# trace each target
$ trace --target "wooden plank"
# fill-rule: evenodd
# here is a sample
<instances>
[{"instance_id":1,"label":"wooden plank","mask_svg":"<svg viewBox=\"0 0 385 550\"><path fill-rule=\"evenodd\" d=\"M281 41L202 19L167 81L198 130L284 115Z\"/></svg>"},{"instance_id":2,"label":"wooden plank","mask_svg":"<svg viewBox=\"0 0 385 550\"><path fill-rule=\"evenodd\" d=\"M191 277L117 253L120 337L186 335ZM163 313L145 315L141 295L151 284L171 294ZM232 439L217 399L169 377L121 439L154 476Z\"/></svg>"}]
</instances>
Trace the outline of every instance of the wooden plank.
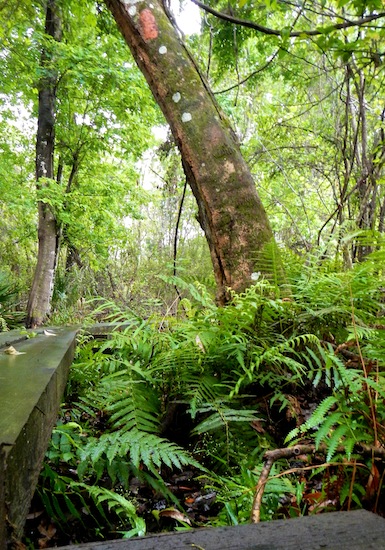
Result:
<instances>
[{"instance_id":1,"label":"wooden plank","mask_svg":"<svg viewBox=\"0 0 385 550\"><path fill-rule=\"evenodd\" d=\"M363 550L375 549L379 550L385 548L385 519L363 510L349 512L336 512L286 520L279 520L251 525L198 529L178 533L154 535L146 537L105 542L99 542L61 547L61 550L75 549L84 550L206 550Z\"/></svg>"},{"instance_id":2,"label":"wooden plank","mask_svg":"<svg viewBox=\"0 0 385 550\"><path fill-rule=\"evenodd\" d=\"M16 335L8 334L13 346L23 355L6 355L3 349L0 355L0 450L4 456L0 479L2 483L0 490L0 523L5 522L7 515L8 537L20 538L49 440L57 415L67 380L69 367L73 360L77 329L55 329L56 336L46 336L41 332L36 338L18 340Z\"/></svg>"}]
</instances>

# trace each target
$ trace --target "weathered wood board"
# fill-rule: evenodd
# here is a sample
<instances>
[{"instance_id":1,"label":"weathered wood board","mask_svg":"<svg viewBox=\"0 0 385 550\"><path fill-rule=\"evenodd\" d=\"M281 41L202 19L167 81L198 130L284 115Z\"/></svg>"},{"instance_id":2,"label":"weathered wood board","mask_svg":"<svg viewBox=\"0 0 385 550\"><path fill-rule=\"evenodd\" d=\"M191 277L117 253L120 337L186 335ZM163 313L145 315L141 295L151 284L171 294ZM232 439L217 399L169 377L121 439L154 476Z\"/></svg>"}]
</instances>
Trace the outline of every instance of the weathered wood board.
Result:
<instances>
[{"instance_id":1,"label":"weathered wood board","mask_svg":"<svg viewBox=\"0 0 385 550\"><path fill-rule=\"evenodd\" d=\"M69 367L73 359L77 329L53 329L57 336L46 336L41 329L37 336L29 339L18 331L0 334L0 549L6 548L6 541L13 537L16 539L21 537L24 523L36 485L40 469L57 415L67 380ZM23 355L8 355L3 351L10 344Z\"/></svg>"},{"instance_id":2,"label":"weathered wood board","mask_svg":"<svg viewBox=\"0 0 385 550\"><path fill-rule=\"evenodd\" d=\"M363 510L349 512L336 512L286 520L279 520L251 525L228 527L197 529L181 533L164 534L132 539L92 543L61 547L61 550L77 549L82 550L238 550L366 550L373 549L380 550L385 549L385 519Z\"/></svg>"}]
</instances>

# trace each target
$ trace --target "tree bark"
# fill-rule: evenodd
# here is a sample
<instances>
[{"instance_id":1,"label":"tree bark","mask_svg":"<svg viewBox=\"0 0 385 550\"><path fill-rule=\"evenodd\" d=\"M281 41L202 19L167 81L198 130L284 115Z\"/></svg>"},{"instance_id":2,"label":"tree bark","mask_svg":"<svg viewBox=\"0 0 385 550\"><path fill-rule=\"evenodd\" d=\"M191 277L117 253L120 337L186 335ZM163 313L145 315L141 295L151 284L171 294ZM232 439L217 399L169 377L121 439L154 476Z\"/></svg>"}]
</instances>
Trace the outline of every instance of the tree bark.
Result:
<instances>
[{"instance_id":1,"label":"tree bark","mask_svg":"<svg viewBox=\"0 0 385 550\"><path fill-rule=\"evenodd\" d=\"M54 282L59 250L60 232L58 222L51 206L39 200L38 205L38 258L31 290L27 307L26 327L35 327L43 324L50 311ZM38 124L36 144L36 165L35 169L36 183L38 189L46 184L46 179L54 180L55 111L57 76L53 61L52 54L43 47L41 58L41 68L43 73L39 85L38 114ZM46 9L45 33L57 41L61 41L61 23L56 4L56 0L47 0Z\"/></svg>"},{"instance_id":2,"label":"tree bark","mask_svg":"<svg viewBox=\"0 0 385 550\"><path fill-rule=\"evenodd\" d=\"M266 262L268 245L274 245L272 233L265 211L257 194L253 178L241 154L239 145L228 121L219 107L206 81L172 25L160 0L104 0L112 13L140 69L143 73L170 127L180 151L185 173L198 204L199 220L209 245L218 291L217 298L219 303L225 303L229 298L228 287L238 291L244 290L260 273L273 272L271 260Z\"/></svg>"}]
</instances>

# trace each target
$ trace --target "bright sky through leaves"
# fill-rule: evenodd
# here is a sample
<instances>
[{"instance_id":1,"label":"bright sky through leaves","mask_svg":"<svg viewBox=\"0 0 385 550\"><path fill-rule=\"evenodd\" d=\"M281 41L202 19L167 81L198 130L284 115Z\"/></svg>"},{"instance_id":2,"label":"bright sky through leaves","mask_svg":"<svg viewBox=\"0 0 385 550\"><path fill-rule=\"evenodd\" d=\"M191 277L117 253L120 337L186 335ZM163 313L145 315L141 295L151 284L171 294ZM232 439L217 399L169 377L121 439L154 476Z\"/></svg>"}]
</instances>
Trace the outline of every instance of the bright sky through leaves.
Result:
<instances>
[{"instance_id":1,"label":"bright sky through leaves","mask_svg":"<svg viewBox=\"0 0 385 550\"><path fill-rule=\"evenodd\" d=\"M180 0L171 0L171 8L175 16L178 25L180 29L185 35L198 34L200 33L201 18L199 8L188 0L189 1L184 0L181 4Z\"/></svg>"}]
</instances>

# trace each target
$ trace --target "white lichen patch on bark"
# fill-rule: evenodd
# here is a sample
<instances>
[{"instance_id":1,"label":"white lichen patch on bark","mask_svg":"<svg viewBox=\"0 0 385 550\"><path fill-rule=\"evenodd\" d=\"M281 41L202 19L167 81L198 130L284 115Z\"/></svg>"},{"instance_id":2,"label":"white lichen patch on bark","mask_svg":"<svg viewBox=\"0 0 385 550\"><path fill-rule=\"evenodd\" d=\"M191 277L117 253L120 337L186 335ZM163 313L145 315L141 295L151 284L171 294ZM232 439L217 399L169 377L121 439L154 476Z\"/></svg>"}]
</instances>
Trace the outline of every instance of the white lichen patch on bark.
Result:
<instances>
[{"instance_id":1,"label":"white lichen patch on bark","mask_svg":"<svg viewBox=\"0 0 385 550\"><path fill-rule=\"evenodd\" d=\"M192 116L191 113L187 112L184 112L182 115L182 122L188 122L192 120Z\"/></svg>"},{"instance_id":2,"label":"white lichen patch on bark","mask_svg":"<svg viewBox=\"0 0 385 550\"><path fill-rule=\"evenodd\" d=\"M178 92L177 92L173 94L172 98L175 103L178 103L181 99L181 94Z\"/></svg>"},{"instance_id":3,"label":"white lichen patch on bark","mask_svg":"<svg viewBox=\"0 0 385 550\"><path fill-rule=\"evenodd\" d=\"M45 176L47 175L47 170L46 165L44 160L43 159L40 163L40 167L41 173L42 173L44 177Z\"/></svg>"},{"instance_id":4,"label":"white lichen patch on bark","mask_svg":"<svg viewBox=\"0 0 385 550\"><path fill-rule=\"evenodd\" d=\"M129 7L128 12L131 17L134 17L136 15L137 11L136 7L134 6L136 5L133 5Z\"/></svg>"},{"instance_id":5,"label":"white lichen patch on bark","mask_svg":"<svg viewBox=\"0 0 385 550\"><path fill-rule=\"evenodd\" d=\"M167 47L163 45L161 46L160 46L159 50L158 50L161 55L163 55L167 53Z\"/></svg>"}]
</instances>

